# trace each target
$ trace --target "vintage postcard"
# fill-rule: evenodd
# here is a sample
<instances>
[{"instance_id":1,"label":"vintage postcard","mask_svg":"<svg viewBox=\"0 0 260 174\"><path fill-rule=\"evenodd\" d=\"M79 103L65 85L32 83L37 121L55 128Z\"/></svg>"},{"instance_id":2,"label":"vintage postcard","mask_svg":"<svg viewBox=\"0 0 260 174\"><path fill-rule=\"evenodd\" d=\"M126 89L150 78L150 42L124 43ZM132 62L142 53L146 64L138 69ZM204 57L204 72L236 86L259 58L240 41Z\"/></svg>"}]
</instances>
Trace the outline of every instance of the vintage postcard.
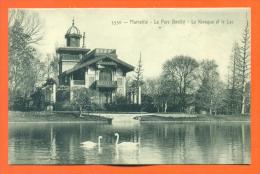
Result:
<instances>
[{"instance_id":1,"label":"vintage postcard","mask_svg":"<svg viewBox=\"0 0 260 174\"><path fill-rule=\"evenodd\" d=\"M112 8L56 8L9 8L8 13L8 105L8 164L46 164L50 165L91 164L133 165L154 164L251 164L251 136L250 132L251 94L251 8L245 8Z\"/></svg>"}]
</instances>

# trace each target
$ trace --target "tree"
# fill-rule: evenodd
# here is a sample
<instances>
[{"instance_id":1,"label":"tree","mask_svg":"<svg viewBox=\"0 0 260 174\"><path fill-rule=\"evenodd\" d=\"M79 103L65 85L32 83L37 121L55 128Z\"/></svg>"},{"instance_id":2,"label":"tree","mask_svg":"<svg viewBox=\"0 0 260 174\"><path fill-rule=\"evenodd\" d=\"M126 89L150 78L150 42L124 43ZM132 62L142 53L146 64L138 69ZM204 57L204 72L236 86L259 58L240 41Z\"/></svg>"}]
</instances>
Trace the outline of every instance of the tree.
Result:
<instances>
[{"instance_id":1,"label":"tree","mask_svg":"<svg viewBox=\"0 0 260 174\"><path fill-rule=\"evenodd\" d=\"M240 45L239 44L235 42L232 51L230 64L229 69L228 86L228 90L226 99L229 107L230 109L229 113L235 114L238 113L244 114L250 110L248 107L250 104L250 99L247 97L250 96L250 88L248 91L248 86L250 86L250 70L251 66L250 61L250 28L248 20L247 20L243 31L242 38Z\"/></svg>"},{"instance_id":2,"label":"tree","mask_svg":"<svg viewBox=\"0 0 260 174\"><path fill-rule=\"evenodd\" d=\"M244 29L241 44L241 49L240 47L241 53L241 55L239 61L238 60L239 73L241 80L241 114L245 114L246 98L247 94L246 93L246 84L249 83L250 79L250 29L248 19L246 22L246 25Z\"/></svg>"},{"instance_id":3,"label":"tree","mask_svg":"<svg viewBox=\"0 0 260 174\"><path fill-rule=\"evenodd\" d=\"M170 81L162 76L160 76L160 77L152 79L148 79L145 81L144 82L143 89L144 87L143 94L144 101L143 103L147 109L151 111L155 109L152 108L156 108L157 112L167 112L168 107L169 103L173 103L173 102L175 99L175 94L176 89L175 84ZM153 107L148 109L147 107L151 107L151 103Z\"/></svg>"},{"instance_id":4,"label":"tree","mask_svg":"<svg viewBox=\"0 0 260 174\"><path fill-rule=\"evenodd\" d=\"M37 51L33 46L38 43L42 37L41 28L41 24L39 18L36 13L30 13L23 10L10 10L9 14L8 27L8 38L9 36L8 45L8 51L9 65L8 72L9 70L8 83L9 96L10 108L17 97L28 97L34 90L36 86L38 79L38 73L39 55Z\"/></svg>"},{"instance_id":5,"label":"tree","mask_svg":"<svg viewBox=\"0 0 260 174\"><path fill-rule=\"evenodd\" d=\"M8 29L9 29L15 26L23 29L23 34L26 35L26 44L30 45L34 44L38 44L41 39L42 41L43 35L42 28L42 24L41 22L38 14L34 12L28 12L24 10L18 9L12 9L9 11L8 20Z\"/></svg>"},{"instance_id":6,"label":"tree","mask_svg":"<svg viewBox=\"0 0 260 174\"><path fill-rule=\"evenodd\" d=\"M161 75L159 82L158 80L160 91L160 97L162 105L163 111L167 113L168 105L170 103L174 104L178 94L178 87L176 81L169 79L163 75Z\"/></svg>"},{"instance_id":7,"label":"tree","mask_svg":"<svg viewBox=\"0 0 260 174\"><path fill-rule=\"evenodd\" d=\"M135 71L135 73L133 81L133 87L134 87L137 94L137 104L141 104L141 103L140 99L141 100L140 96L141 96L139 87L140 88L143 84L143 69L141 57L141 53L140 52L140 56L137 67Z\"/></svg>"},{"instance_id":8,"label":"tree","mask_svg":"<svg viewBox=\"0 0 260 174\"><path fill-rule=\"evenodd\" d=\"M59 71L58 65L59 59L57 55L54 55L52 56L53 58L50 63L52 75L52 79L53 78L57 81L58 81L58 77Z\"/></svg>"},{"instance_id":9,"label":"tree","mask_svg":"<svg viewBox=\"0 0 260 174\"><path fill-rule=\"evenodd\" d=\"M44 98L44 94L41 88L36 88L36 89L32 95L31 96L33 104L33 110L42 111L44 110L44 104L45 100Z\"/></svg>"},{"instance_id":10,"label":"tree","mask_svg":"<svg viewBox=\"0 0 260 174\"><path fill-rule=\"evenodd\" d=\"M217 109L218 107L216 106L220 103L217 101L221 98L219 95L220 88L219 84L221 83L219 78L219 74L217 70L217 65L215 61L213 60L203 60L200 65L200 76L201 84L197 92L196 97L196 106L197 110L204 110L208 111L211 116L213 112L214 111L216 115Z\"/></svg>"},{"instance_id":11,"label":"tree","mask_svg":"<svg viewBox=\"0 0 260 174\"><path fill-rule=\"evenodd\" d=\"M53 54L54 55L48 54L47 53L46 60L46 64L47 64L46 68L47 78L52 78L56 80L57 82L58 80L58 64L59 60L57 55Z\"/></svg>"},{"instance_id":12,"label":"tree","mask_svg":"<svg viewBox=\"0 0 260 174\"><path fill-rule=\"evenodd\" d=\"M198 77L196 72L199 65L195 59L188 56L184 56L180 55L173 58L165 62L163 66L163 76L167 79L173 82L175 82L178 90L179 106L181 112L185 111L187 104L188 95L192 94L194 91L195 82Z\"/></svg>"},{"instance_id":13,"label":"tree","mask_svg":"<svg viewBox=\"0 0 260 174\"><path fill-rule=\"evenodd\" d=\"M94 91L90 90L86 88L75 88L77 89L73 89L73 94L72 105L76 106L78 108L80 113L80 117L82 117L83 110L90 109L91 107L92 101L92 97L94 97L95 96Z\"/></svg>"},{"instance_id":14,"label":"tree","mask_svg":"<svg viewBox=\"0 0 260 174\"><path fill-rule=\"evenodd\" d=\"M228 84L228 90L227 101L228 107L230 111L229 112L233 114L238 113L240 112L240 108L241 108L239 96L240 96L239 91L239 85L240 81L239 72L239 68L240 50L239 44L236 42L235 42L232 49L232 53L230 57L229 73Z\"/></svg>"},{"instance_id":15,"label":"tree","mask_svg":"<svg viewBox=\"0 0 260 174\"><path fill-rule=\"evenodd\" d=\"M145 90L144 94L145 94L150 97L151 97L152 101L152 105L157 109L157 112L160 112L161 106L161 97L160 99L161 93L161 87L159 81L161 80L158 78L154 78L156 79L147 79L145 82Z\"/></svg>"}]
</instances>

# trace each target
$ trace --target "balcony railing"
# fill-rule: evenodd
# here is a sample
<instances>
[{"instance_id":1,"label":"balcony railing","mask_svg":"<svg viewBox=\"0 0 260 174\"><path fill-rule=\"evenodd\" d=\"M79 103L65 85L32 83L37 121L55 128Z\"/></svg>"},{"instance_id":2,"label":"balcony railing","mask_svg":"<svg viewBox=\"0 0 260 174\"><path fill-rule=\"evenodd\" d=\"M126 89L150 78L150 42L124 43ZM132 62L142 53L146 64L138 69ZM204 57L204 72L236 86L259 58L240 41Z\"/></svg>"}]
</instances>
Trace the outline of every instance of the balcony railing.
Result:
<instances>
[{"instance_id":1,"label":"balcony railing","mask_svg":"<svg viewBox=\"0 0 260 174\"><path fill-rule=\"evenodd\" d=\"M73 80L73 85L85 85L85 80Z\"/></svg>"},{"instance_id":2,"label":"balcony railing","mask_svg":"<svg viewBox=\"0 0 260 174\"><path fill-rule=\"evenodd\" d=\"M69 86L63 85L61 85L57 87L57 91L60 90L69 90Z\"/></svg>"},{"instance_id":3,"label":"balcony railing","mask_svg":"<svg viewBox=\"0 0 260 174\"><path fill-rule=\"evenodd\" d=\"M115 81L111 81L97 80L96 83L96 87L101 88L116 88L117 86L117 82Z\"/></svg>"}]
</instances>

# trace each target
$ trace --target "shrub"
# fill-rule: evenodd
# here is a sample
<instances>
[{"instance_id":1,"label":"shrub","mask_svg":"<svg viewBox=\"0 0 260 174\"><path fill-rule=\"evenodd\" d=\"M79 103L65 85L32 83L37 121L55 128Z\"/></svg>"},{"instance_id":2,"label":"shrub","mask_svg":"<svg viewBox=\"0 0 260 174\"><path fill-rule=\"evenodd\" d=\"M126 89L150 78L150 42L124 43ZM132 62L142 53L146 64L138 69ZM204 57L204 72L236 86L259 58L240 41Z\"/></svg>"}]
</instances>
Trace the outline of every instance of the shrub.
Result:
<instances>
[{"instance_id":1,"label":"shrub","mask_svg":"<svg viewBox=\"0 0 260 174\"><path fill-rule=\"evenodd\" d=\"M91 89L83 88L78 88L74 90L73 91L73 98L71 104L75 106L80 112L80 118L82 115L83 110L91 110L92 100L93 100L95 95L95 91L89 90Z\"/></svg>"},{"instance_id":2,"label":"shrub","mask_svg":"<svg viewBox=\"0 0 260 174\"><path fill-rule=\"evenodd\" d=\"M69 90L58 90L56 94L56 101L59 102L68 101L70 98L70 94Z\"/></svg>"},{"instance_id":3,"label":"shrub","mask_svg":"<svg viewBox=\"0 0 260 174\"><path fill-rule=\"evenodd\" d=\"M54 110L57 111L75 111L78 109L76 107L72 105L69 101L64 101L66 102L56 102L54 105Z\"/></svg>"},{"instance_id":4,"label":"shrub","mask_svg":"<svg viewBox=\"0 0 260 174\"><path fill-rule=\"evenodd\" d=\"M123 112L138 112L142 111L142 106L137 104L105 104L105 107L107 111Z\"/></svg>"},{"instance_id":5,"label":"shrub","mask_svg":"<svg viewBox=\"0 0 260 174\"><path fill-rule=\"evenodd\" d=\"M114 99L114 103L116 104L120 104L118 105L123 104L127 104L127 102L128 102L126 97L121 95L116 95Z\"/></svg>"}]
</instances>

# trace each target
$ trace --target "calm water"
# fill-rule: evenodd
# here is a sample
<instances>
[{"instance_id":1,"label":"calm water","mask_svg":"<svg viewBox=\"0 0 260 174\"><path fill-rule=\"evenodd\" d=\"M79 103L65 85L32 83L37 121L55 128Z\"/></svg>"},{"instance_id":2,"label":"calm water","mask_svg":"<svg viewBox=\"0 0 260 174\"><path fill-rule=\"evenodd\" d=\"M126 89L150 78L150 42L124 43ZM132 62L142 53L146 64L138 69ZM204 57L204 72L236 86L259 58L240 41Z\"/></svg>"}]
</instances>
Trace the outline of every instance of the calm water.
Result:
<instances>
[{"instance_id":1,"label":"calm water","mask_svg":"<svg viewBox=\"0 0 260 174\"><path fill-rule=\"evenodd\" d=\"M141 123L123 124L123 123L108 125L109 124L73 123L9 123L9 163L12 164L246 164L250 163L250 125L247 123L156 123ZM140 142L140 146L132 149L123 148L116 148L114 144L116 139L114 135L115 131L120 134L120 141ZM92 149L88 149L81 147L80 143L84 141L91 141L96 142L99 135L103 136L100 148L96 147Z\"/></svg>"}]
</instances>

